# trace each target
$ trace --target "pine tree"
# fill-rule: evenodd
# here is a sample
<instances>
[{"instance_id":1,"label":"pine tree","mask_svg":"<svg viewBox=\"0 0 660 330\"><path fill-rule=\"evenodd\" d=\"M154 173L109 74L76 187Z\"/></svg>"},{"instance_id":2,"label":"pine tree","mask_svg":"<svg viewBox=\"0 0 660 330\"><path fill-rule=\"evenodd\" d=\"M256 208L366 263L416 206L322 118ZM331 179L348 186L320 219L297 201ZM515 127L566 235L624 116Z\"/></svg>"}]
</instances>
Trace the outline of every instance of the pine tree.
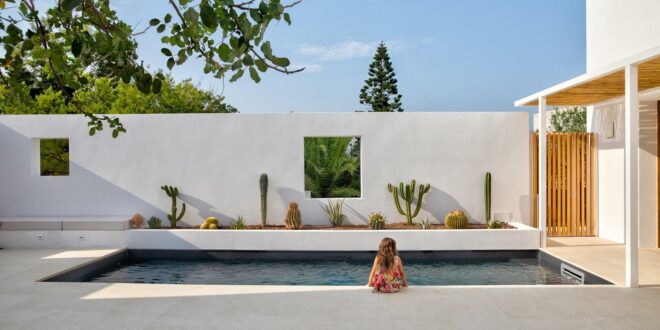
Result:
<instances>
[{"instance_id":1,"label":"pine tree","mask_svg":"<svg viewBox=\"0 0 660 330\"><path fill-rule=\"evenodd\" d=\"M397 81L395 77L395 73L387 51L387 48L382 41L378 47L372 63L369 65L369 78L365 80L365 84L360 93L360 103L370 105L372 111L379 112L392 112L397 111L402 112L401 101L402 96L398 94Z\"/></svg>"}]
</instances>

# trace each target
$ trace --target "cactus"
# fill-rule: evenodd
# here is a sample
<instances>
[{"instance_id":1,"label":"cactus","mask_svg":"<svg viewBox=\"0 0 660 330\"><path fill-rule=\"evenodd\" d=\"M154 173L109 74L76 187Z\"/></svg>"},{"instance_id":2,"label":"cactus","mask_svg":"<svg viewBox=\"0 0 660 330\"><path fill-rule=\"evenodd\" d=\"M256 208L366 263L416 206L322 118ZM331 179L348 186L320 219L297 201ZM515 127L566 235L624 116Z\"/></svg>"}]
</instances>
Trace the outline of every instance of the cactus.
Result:
<instances>
[{"instance_id":1,"label":"cactus","mask_svg":"<svg viewBox=\"0 0 660 330\"><path fill-rule=\"evenodd\" d=\"M140 213L136 213L131 219L131 224L133 228L138 228L136 229L142 228L143 222L144 222L144 218Z\"/></svg>"},{"instance_id":2,"label":"cactus","mask_svg":"<svg viewBox=\"0 0 660 330\"><path fill-rule=\"evenodd\" d=\"M289 207L285 220L286 228L289 229L298 229L302 226L301 217L301 213L296 202L290 202Z\"/></svg>"},{"instance_id":3,"label":"cactus","mask_svg":"<svg viewBox=\"0 0 660 330\"><path fill-rule=\"evenodd\" d=\"M150 217L147 223L149 228L152 229L160 229L161 227L161 219L157 217L153 216L151 217Z\"/></svg>"},{"instance_id":4,"label":"cactus","mask_svg":"<svg viewBox=\"0 0 660 330\"><path fill-rule=\"evenodd\" d=\"M449 229L462 229L467 228L468 224L468 220L463 212L458 210L454 210L448 214L445 218L445 227Z\"/></svg>"},{"instance_id":5,"label":"cactus","mask_svg":"<svg viewBox=\"0 0 660 330\"><path fill-rule=\"evenodd\" d=\"M485 214L486 224L489 224L491 220L491 174L490 172L486 172L485 179L484 195L485 203Z\"/></svg>"},{"instance_id":6,"label":"cactus","mask_svg":"<svg viewBox=\"0 0 660 330\"><path fill-rule=\"evenodd\" d=\"M259 183L260 187L261 212L261 222L263 228L267 225L267 200L268 182L268 178L267 174L263 173L260 177Z\"/></svg>"},{"instance_id":7,"label":"cactus","mask_svg":"<svg viewBox=\"0 0 660 330\"><path fill-rule=\"evenodd\" d=\"M208 217L202 225L200 225L200 229L218 229L218 222L217 218L213 217Z\"/></svg>"},{"instance_id":8,"label":"cactus","mask_svg":"<svg viewBox=\"0 0 660 330\"><path fill-rule=\"evenodd\" d=\"M399 213L406 216L408 225L413 225L413 220L418 214L422 205L423 197L430 189L430 184L422 185L419 186L417 201L414 212L412 211L411 207L415 193L416 181L413 179L410 184L405 185L401 181L398 188L392 184L388 184L388 191L393 194L395 205ZM399 194L400 194L405 203L405 211L401 206L399 199Z\"/></svg>"},{"instance_id":9,"label":"cactus","mask_svg":"<svg viewBox=\"0 0 660 330\"><path fill-rule=\"evenodd\" d=\"M180 221L185 213L186 209L186 204L182 202L182 208L180 214L177 215L177 208L176 199L179 194L178 188L170 186L162 186L161 189L165 191L166 195L170 197L172 201L171 206L171 214L168 215L168 220L169 218L171 228L176 228L176 224Z\"/></svg>"},{"instance_id":10,"label":"cactus","mask_svg":"<svg viewBox=\"0 0 660 330\"><path fill-rule=\"evenodd\" d=\"M385 229L386 217L382 213L378 212L373 212L369 214L369 227L374 230L380 230Z\"/></svg>"}]
</instances>

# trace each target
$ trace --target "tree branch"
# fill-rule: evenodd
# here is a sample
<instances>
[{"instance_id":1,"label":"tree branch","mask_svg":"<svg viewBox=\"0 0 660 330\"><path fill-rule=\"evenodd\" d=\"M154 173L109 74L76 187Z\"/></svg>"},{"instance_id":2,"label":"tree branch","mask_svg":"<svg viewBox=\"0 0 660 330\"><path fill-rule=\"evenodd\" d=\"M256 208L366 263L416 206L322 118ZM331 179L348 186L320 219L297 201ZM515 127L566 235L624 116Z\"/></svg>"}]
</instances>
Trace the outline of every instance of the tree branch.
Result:
<instances>
[{"instance_id":1,"label":"tree branch","mask_svg":"<svg viewBox=\"0 0 660 330\"><path fill-rule=\"evenodd\" d=\"M250 48L250 52L256 57L261 60L266 64L266 66L276 71L287 74L287 75L297 73L302 71L305 69L304 67L299 69L293 70L289 70L285 67L282 68L271 64L252 48Z\"/></svg>"}]
</instances>

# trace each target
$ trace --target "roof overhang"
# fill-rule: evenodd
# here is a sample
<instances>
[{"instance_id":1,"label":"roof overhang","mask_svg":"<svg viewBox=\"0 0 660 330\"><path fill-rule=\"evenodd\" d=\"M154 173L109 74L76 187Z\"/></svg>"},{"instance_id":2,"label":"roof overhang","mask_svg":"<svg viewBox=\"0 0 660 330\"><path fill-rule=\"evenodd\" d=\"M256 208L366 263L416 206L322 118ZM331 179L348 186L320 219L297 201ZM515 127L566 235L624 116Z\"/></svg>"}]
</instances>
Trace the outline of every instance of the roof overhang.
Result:
<instances>
[{"instance_id":1,"label":"roof overhang","mask_svg":"<svg viewBox=\"0 0 660 330\"><path fill-rule=\"evenodd\" d=\"M539 98L545 97L547 106L586 106L601 103L616 98L624 96L625 92L625 66L630 65L638 65L638 87L640 92L654 88L660 87L660 46L659 46L610 65L601 69L595 70L541 91L514 102L515 107L538 105Z\"/></svg>"}]
</instances>

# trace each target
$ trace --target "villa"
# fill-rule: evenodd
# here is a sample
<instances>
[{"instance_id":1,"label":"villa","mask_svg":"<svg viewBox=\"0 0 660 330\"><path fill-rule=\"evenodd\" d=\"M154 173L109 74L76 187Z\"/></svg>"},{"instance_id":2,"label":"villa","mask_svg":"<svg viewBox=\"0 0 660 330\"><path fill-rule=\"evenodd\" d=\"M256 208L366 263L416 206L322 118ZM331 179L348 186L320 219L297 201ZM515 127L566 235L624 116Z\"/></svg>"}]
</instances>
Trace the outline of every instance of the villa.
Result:
<instances>
[{"instance_id":1,"label":"villa","mask_svg":"<svg viewBox=\"0 0 660 330\"><path fill-rule=\"evenodd\" d=\"M660 148L660 0L586 0L586 73L514 101L519 111L502 112L137 114L117 116L129 131L118 138L102 133L90 138L87 120L83 115L1 115L0 123L0 329L157 328L341 328L660 328L660 169L658 159ZM311 150L324 150L334 141L342 142L340 153L350 153L356 169L349 195L323 193L309 173ZM396 240L412 286L397 295L372 294L365 284L377 246L385 236ZM587 107L587 133L548 133L548 116L553 107ZM68 153L54 170L46 154L57 145ZM539 114L530 130L530 109ZM327 146L311 149L319 140Z\"/></svg>"}]
</instances>

